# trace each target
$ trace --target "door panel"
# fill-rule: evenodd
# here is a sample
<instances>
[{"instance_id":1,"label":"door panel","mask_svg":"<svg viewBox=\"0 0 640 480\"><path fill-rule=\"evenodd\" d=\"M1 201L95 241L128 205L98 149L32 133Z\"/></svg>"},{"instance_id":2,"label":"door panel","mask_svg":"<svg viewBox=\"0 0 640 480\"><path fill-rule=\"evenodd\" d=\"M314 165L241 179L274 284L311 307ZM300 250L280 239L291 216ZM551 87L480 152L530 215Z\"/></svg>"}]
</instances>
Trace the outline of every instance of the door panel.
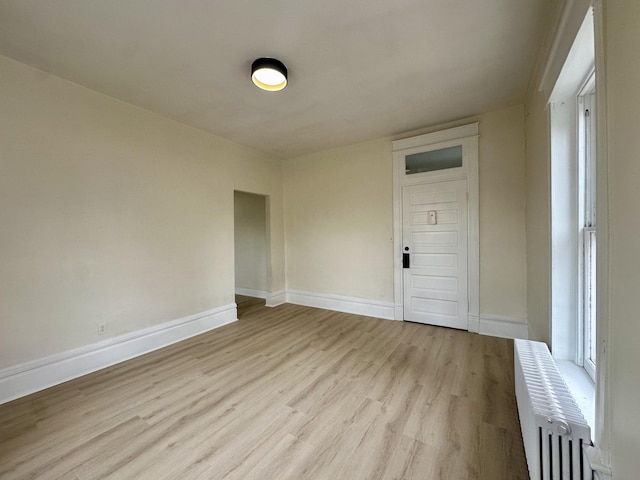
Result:
<instances>
[{"instance_id":1,"label":"door panel","mask_svg":"<svg viewBox=\"0 0 640 480\"><path fill-rule=\"evenodd\" d=\"M462 329L468 329L467 254L467 189L466 180L460 180L403 187L403 253L410 253L410 268L403 269L404 320Z\"/></svg>"},{"instance_id":2,"label":"door panel","mask_svg":"<svg viewBox=\"0 0 640 480\"><path fill-rule=\"evenodd\" d=\"M414 247L423 246L435 246L439 245L444 246L456 246L458 243L457 232L413 232L411 235L411 240Z\"/></svg>"},{"instance_id":3,"label":"door panel","mask_svg":"<svg viewBox=\"0 0 640 480\"><path fill-rule=\"evenodd\" d=\"M458 212L454 210L442 210L438 212L437 217L437 221L439 225L446 224L456 224L458 220L457 216ZM428 212L420 212L418 213L413 213L411 223L414 224L426 224L428 220Z\"/></svg>"}]
</instances>

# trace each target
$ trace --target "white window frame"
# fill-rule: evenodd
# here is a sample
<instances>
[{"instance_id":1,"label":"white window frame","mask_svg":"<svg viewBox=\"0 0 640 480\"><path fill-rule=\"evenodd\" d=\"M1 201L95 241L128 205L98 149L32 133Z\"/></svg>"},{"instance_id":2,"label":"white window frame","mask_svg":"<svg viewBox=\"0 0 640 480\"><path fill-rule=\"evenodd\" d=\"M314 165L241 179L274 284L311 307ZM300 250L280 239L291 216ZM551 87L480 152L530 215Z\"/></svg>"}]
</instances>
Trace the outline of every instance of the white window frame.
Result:
<instances>
[{"instance_id":1,"label":"white window frame","mask_svg":"<svg viewBox=\"0 0 640 480\"><path fill-rule=\"evenodd\" d=\"M599 455L598 467L600 472L606 472L611 462L611 438L612 424L610 420L611 404L611 396L608 388L609 366L608 352L610 304L609 277L608 179L607 115L599 115L596 128L597 146L597 193L598 241L597 267L599 274L597 280L597 371L595 387L594 452L592 462ZM587 3L580 1L566 2L562 8L562 14L557 19L557 29L543 54L547 56L538 83L538 89L549 104L560 99L550 98L567 58L567 53L575 43L584 26L578 23L585 15L592 18L594 38L591 43L595 48L590 63L595 64L596 76L596 99L598 112L607 112L607 78L605 64L605 27L604 0L593 0Z\"/></svg>"},{"instance_id":2,"label":"white window frame","mask_svg":"<svg viewBox=\"0 0 640 480\"><path fill-rule=\"evenodd\" d=\"M578 330L577 334L578 340L577 364L582 366L592 379L596 379L596 359L591 358L591 352L596 350L596 340L592 334L591 323L596 321L596 306L588 300L595 301L595 288L596 276L595 265L591 258L594 253L597 257L596 218L596 145L595 141L596 125L595 73L593 70L586 78L578 95L578 110L577 114L578 134L578 186L579 199L578 203L579 255L579 273Z\"/></svg>"}]
</instances>

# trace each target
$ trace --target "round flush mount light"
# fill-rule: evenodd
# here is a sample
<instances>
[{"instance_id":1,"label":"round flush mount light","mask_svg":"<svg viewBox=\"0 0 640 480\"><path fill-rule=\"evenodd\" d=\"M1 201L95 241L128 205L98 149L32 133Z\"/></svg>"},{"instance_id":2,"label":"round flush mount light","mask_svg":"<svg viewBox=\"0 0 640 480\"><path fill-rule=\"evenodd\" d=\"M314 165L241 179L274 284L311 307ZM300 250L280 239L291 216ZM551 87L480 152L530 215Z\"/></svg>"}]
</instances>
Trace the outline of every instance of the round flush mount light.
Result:
<instances>
[{"instance_id":1,"label":"round flush mount light","mask_svg":"<svg viewBox=\"0 0 640 480\"><path fill-rule=\"evenodd\" d=\"M287 86L287 78L288 72L286 67L283 63L276 59L270 58L259 58L254 61L252 65L252 82L259 88L268 91L279 91L283 89Z\"/></svg>"}]
</instances>

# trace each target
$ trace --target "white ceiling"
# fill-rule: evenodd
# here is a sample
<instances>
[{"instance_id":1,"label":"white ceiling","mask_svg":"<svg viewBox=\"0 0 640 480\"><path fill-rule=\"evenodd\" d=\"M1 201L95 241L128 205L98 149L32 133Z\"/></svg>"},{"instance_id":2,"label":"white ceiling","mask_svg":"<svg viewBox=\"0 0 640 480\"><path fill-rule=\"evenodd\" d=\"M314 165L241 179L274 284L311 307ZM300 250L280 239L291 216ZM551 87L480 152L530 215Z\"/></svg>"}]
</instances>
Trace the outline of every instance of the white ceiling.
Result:
<instances>
[{"instance_id":1,"label":"white ceiling","mask_svg":"<svg viewBox=\"0 0 640 480\"><path fill-rule=\"evenodd\" d=\"M0 0L0 54L225 138L284 157L380 138L523 102L551 0L111 0ZM250 64L260 56L278 57L289 69L289 86L280 93L262 92L250 82Z\"/></svg>"}]
</instances>

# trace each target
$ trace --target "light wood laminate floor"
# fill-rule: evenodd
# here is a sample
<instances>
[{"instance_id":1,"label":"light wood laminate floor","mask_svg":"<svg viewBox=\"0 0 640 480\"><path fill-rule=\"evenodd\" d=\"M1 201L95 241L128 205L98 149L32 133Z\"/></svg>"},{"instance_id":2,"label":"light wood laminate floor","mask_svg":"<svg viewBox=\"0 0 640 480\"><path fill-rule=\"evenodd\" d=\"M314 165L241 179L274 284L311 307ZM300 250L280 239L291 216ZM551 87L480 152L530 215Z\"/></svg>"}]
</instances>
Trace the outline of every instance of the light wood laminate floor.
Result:
<instances>
[{"instance_id":1,"label":"light wood laminate floor","mask_svg":"<svg viewBox=\"0 0 640 480\"><path fill-rule=\"evenodd\" d=\"M514 397L512 341L430 326L382 320L291 305L268 308L259 300L238 296L240 321L197 337L30 396L0 406L0 479L9 479L251 479L320 479L324 480L395 479L528 479Z\"/></svg>"}]
</instances>

